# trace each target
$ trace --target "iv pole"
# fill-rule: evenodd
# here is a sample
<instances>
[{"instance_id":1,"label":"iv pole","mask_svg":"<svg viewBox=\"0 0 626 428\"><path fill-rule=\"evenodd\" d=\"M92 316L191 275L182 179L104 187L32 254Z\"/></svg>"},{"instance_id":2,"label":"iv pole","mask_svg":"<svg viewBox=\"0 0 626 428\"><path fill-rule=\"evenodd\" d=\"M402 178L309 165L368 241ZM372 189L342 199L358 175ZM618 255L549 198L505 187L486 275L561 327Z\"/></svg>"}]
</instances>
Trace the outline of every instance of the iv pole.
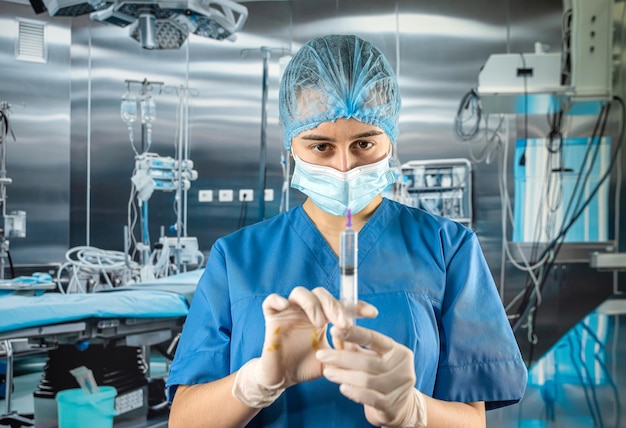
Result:
<instances>
[{"instance_id":1,"label":"iv pole","mask_svg":"<svg viewBox=\"0 0 626 428\"><path fill-rule=\"evenodd\" d=\"M278 52L283 55L287 54L289 51L283 48L273 48L262 46L260 50L252 49L245 49L241 51L241 55L245 56L250 52L260 52L262 57L263 65L262 88L261 132L260 139L260 151L259 174L258 197L259 203L257 220L262 221L265 216L265 200L264 196L266 185L266 166L267 160L266 139L267 117L267 97L269 73L268 74L269 62L272 52Z\"/></svg>"},{"instance_id":2,"label":"iv pole","mask_svg":"<svg viewBox=\"0 0 626 428\"><path fill-rule=\"evenodd\" d=\"M188 104L189 96L199 96L198 89L185 88L182 84L179 88L171 88L177 91L179 96L178 127L179 127L176 158L178 161L178 178L176 190L176 219L175 228L176 236L175 261L177 272L181 272L182 261L181 260L182 246L181 237L187 237L187 220L188 188L183 186L183 171L187 169L190 156L188 125ZM166 87L165 92L169 91L170 87Z\"/></svg>"},{"instance_id":3,"label":"iv pole","mask_svg":"<svg viewBox=\"0 0 626 428\"><path fill-rule=\"evenodd\" d=\"M5 238L8 236L25 237L25 212L6 214L6 185L12 183L12 179L8 178L6 168L7 141L6 139L9 131L15 141L15 135L10 126L8 117L11 106L6 102L0 102L0 203L2 206L2 212L3 228L0 232L0 279L4 279L5 259L9 257L9 241ZM0 424L3 425L7 424L11 426L33 426L33 419L21 415L12 409L12 392L14 375L13 371L14 359L14 353L11 340L4 340L3 343L5 349L6 355L5 398L5 413L0 415Z\"/></svg>"},{"instance_id":4,"label":"iv pole","mask_svg":"<svg viewBox=\"0 0 626 428\"><path fill-rule=\"evenodd\" d=\"M26 236L26 213L23 211L17 211L7 214L7 191L6 186L12 183L12 179L7 176L6 162L7 152L7 138L9 131L15 141L15 136L9 122L9 113L11 106L6 102L0 102L0 200L2 220L2 229L0 229L0 279L4 279L6 266L5 259L9 259L9 263L11 263L9 249L9 244L8 237L13 237L22 238Z\"/></svg>"},{"instance_id":5,"label":"iv pole","mask_svg":"<svg viewBox=\"0 0 626 428\"><path fill-rule=\"evenodd\" d=\"M5 101L0 104L0 129L0 203L2 206L2 218L4 221L7 217L6 212L6 185L11 183L13 179L7 178L6 163L7 143L6 139L9 126L8 118L9 106ZM6 230L4 230L5 225L3 225L2 235L0 237L0 279L4 279L5 267L5 260L8 256L9 246L9 242L6 238Z\"/></svg>"},{"instance_id":6,"label":"iv pole","mask_svg":"<svg viewBox=\"0 0 626 428\"><path fill-rule=\"evenodd\" d=\"M143 266L147 265L150 261L150 240L148 230L148 212L149 208L148 201L144 201L141 203L140 216L140 222L141 240L142 246L140 254L140 264ZM152 140L151 135L152 131L151 128L152 124L146 122L142 117L141 124L141 154L142 154L149 150ZM159 94L164 83L155 81L148 81L145 77L143 81L131 80L124 80L129 89L131 84L141 84L140 94L143 98L151 91L154 84L159 86ZM132 234L134 232L130 231L128 232Z\"/></svg>"},{"instance_id":7,"label":"iv pole","mask_svg":"<svg viewBox=\"0 0 626 428\"><path fill-rule=\"evenodd\" d=\"M140 213L140 229L142 246L141 255L141 265L144 266L148 264L150 260L150 241L148 228L149 214L149 201L146 200L142 202ZM146 138L149 132L146 123L142 119L141 128L141 153L144 153L150 149L150 144L145 143L147 139L151 144L151 138ZM150 83L145 78L141 85L141 89L140 93L143 98L151 88Z\"/></svg>"}]
</instances>

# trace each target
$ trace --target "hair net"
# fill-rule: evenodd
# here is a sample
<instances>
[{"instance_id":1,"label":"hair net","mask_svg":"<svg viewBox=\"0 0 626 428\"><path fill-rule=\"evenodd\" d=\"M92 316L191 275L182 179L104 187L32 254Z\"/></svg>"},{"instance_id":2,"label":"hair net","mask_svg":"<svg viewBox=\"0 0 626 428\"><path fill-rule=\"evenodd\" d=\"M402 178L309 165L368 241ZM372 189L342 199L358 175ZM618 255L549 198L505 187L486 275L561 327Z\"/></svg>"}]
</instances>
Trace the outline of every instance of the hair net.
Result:
<instances>
[{"instance_id":1,"label":"hair net","mask_svg":"<svg viewBox=\"0 0 626 428\"><path fill-rule=\"evenodd\" d=\"M391 66L380 50L370 43L354 35L328 35L310 40L295 54L286 67L281 81L279 93L279 113L285 136L284 142L286 149L290 149L292 138L302 132L316 127L322 122L351 117L368 124L380 127L394 144L398 135L398 119L400 107L400 98L396 76Z\"/></svg>"}]
</instances>

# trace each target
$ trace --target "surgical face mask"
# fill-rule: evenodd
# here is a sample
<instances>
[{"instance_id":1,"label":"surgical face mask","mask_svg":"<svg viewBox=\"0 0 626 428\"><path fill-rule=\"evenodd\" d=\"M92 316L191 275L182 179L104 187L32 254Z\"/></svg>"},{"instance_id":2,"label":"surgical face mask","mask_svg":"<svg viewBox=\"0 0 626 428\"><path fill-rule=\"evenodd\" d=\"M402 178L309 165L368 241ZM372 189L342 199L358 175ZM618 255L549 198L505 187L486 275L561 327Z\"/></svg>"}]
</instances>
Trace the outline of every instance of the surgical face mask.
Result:
<instances>
[{"instance_id":1,"label":"surgical face mask","mask_svg":"<svg viewBox=\"0 0 626 428\"><path fill-rule=\"evenodd\" d=\"M293 154L295 165L291 186L307 195L321 209L330 214L338 216L346 216L348 207L353 214L359 212L389 185L395 182L395 176L389 165L390 155L375 163L354 168L346 172L342 172L330 167L317 165L305 162Z\"/></svg>"}]
</instances>

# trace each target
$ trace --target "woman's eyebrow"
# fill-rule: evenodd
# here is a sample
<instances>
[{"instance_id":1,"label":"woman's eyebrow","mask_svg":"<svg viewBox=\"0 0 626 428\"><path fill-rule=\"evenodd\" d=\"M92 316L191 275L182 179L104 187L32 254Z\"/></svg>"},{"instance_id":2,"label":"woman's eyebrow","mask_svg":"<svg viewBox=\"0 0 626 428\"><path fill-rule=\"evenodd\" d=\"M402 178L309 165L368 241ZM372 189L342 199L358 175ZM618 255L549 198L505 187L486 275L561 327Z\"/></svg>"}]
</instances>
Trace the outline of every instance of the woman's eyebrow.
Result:
<instances>
[{"instance_id":1,"label":"woman's eyebrow","mask_svg":"<svg viewBox=\"0 0 626 428\"><path fill-rule=\"evenodd\" d=\"M335 141L335 139L327 136L315 134L308 134L300 137L305 140L333 142ZM370 137L384 134L384 132L380 130L372 130L364 132L351 136L350 139L352 140Z\"/></svg>"},{"instance_id":2,"label":"woman's eyebrow","mask_svg":"<svg viewBox=\"0 0 626 428\"><path fill-rule=\"evenodd\" d=\"M371 130L366 132L365 132L352 136L351 139L357 139L370 137L384 134L384 132L380 130Z\"/></svg>"},{"instance_id":3,"label":"woman's eyebrow","mask_svg":"<svg viewBox=\"0 0 626 428\"><path fill-rule=\"evenodd\" d=\"M335 141L334 139L326 136L314 134L306 134L308 135L304 135L301 137L303 140L322 141L327 142L331 142Z\"/></svg>"}]
</instances>

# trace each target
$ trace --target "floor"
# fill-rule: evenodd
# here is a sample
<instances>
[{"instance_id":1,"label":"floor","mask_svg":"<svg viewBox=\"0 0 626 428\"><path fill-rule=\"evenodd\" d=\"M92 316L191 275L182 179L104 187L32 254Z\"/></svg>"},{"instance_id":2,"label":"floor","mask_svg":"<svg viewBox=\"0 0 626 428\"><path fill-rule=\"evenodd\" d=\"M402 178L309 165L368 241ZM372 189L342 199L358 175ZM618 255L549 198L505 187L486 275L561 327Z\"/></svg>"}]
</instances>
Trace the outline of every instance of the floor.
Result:
<instances>
[{"instance_id":1,"label":"floor","mask_svg":"<svg viewBox=\"0 0 626 428\"><path fill-rule=\"evenodd\" d=\"M507 428L511 427L530 428L626 427L626 297L621 296L607 300L587 315L554 344L544 355L529 368L529 379L525 396L519 404L488 412L488 427Z\"/></svg>"}]
</instances>

